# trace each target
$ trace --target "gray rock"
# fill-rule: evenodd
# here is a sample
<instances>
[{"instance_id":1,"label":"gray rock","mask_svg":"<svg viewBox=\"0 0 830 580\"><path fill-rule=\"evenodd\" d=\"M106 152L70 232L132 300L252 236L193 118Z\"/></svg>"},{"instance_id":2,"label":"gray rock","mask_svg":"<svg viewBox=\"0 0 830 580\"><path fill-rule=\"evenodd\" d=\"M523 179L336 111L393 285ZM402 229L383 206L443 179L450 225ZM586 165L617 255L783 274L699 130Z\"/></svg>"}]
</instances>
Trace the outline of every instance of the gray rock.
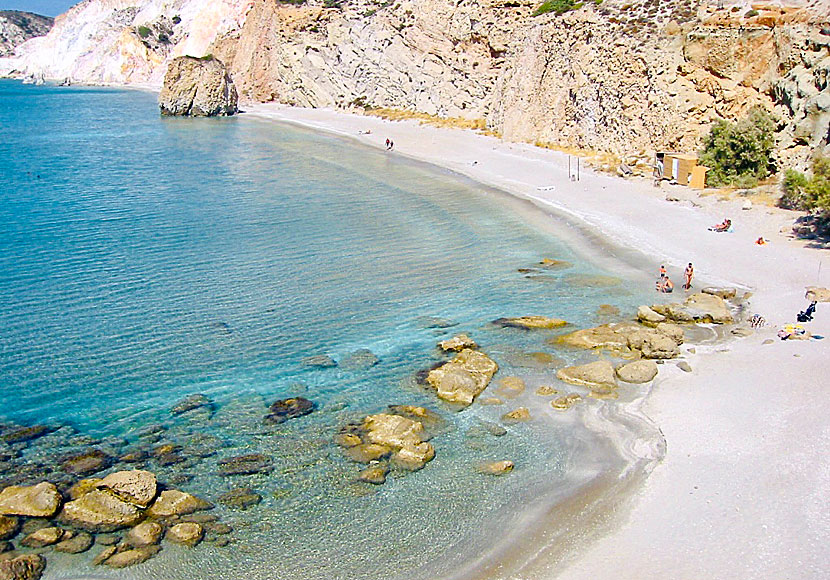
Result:
<instances>
[{"instance_id":1,"label":"gray rock","mask_svg":"<svg viewBox=\"0 0 830 580\"><path fill-rule=\"evenodd\" d=\"M337 362L328 355L315 355L304 358L302 361L303 366L322 368L332 368L337 366Z\"/></svg>"},{"instance_id":2,"label":"gray rock","mask_svg":"<svg viewBox=\"0 0 830 580\"><path fill-rule=\"evenodd\" d=\"M256 453L222 459L218 462L219 468L219 474L224 476L239 475L247 475L261 473L269 473L273 468L273 461L271 457L261 454Z\"/></svg>"},{"instance_id":3,"label":"gray rock","mask_svg":"<svg viewBox=\"0 0 830 580\"><path fill-rule=\"evenodd\" d=\"M193 394L181 400L170 410L173 415L180 415L196 409L204 408L211 409L212 407L212 402L208 397L203 394Z\"/></svg>"},{"instance_id":4,"label":"gray rock","mask_svg":"<svg viewBox=\"0 0 830 580\"><path fill-rule=\"evenodd\" d=\"M379 358L371 351L367 349L358 349L343 358L340 362L340 367L349 370L357 370L371 368L379 363Z\"/></svg>"},{"instance_id":5,"label":"gray rock","mask_svg":"<svg viewBox=\"0 0 830 580\"><path fill-rule=\"evenodd\" d=\"M681 361L677 363L677 367L681 369L683 371L688 373L692 372L692 367L685 361Z\"/></svg>"},{"instance_id":6,"label":"gray rock","mask_svg":"<svg viewBox=\"0 0 830 580\"><path fill-rule=\"evenodd\" d=\"M238 112L238 96L234 84L223 63L215 58L197 58L189 56L181 56L170 61L159 97L159 106L162 115L183 116L204 116L233 115Z\"/></svg>"}]
</instances>

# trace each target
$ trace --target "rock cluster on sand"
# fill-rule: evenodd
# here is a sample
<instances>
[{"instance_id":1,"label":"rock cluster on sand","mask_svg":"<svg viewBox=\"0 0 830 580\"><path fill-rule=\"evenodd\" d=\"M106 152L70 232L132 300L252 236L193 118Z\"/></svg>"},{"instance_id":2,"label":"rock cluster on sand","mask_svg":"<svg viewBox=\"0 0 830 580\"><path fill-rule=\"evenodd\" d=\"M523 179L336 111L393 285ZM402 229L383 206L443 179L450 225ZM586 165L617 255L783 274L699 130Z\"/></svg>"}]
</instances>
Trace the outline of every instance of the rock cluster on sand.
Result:
<instances>
[{"instance_id":1,"label":"rock cluster on sand","mask_svg":"<svg viewBox=\"0 0 830 580\"><path fill-rule=\"evenodd\" d=\"M608 350L622 357L634 358L641 357L655 359L664 359L673 358L681 354L678 347L683 341L683 330L676 325L667 323L659 323L656 328L647 327L636 323L612 323L592 328L580 330L556 338L555 342L579 348Z\"/></svg>"},{"instance_id":2,"label":"rock cluster on sand","mask_svg":"<svg viewBox=\"0 0 830 580\"><path fill-rule=\"evenodd\" d=\"M223 63L212 57L198 58L187 56L181 56L170 61L159 97L159 106L162 115L183 116L208 116L233 115L238 112L238 98L236 89Z\"/></svg>"},{"instance_id":3,"label":"rock cluster on sand","mask_svg":"<svg viewBox=\"0 0 830 580\"><path fill-rule=\"evenodd\" d=\"M184 521L182 516L213 508L211 503L183 491L167 489L160 492L155 473L143 470L113 472L102 479L89 479L76 482L68 492L69 500L65 502L54 484L45 481L32 486L7 486L0 491L0 539L7 540L21 533L20 546L41 551L51 548L58 552L77 554L88 550L96 543L95 534L106 548L94 558L94 563L119 568L143 562L161 551L159 544L165 533L169 541L193 547L205 536L203 525L195 520ZM42 556L19 556L12 552L0 558L0 580L39 579L47 562ZM207 519L218 533L227 533L217 521L214 515ZM111 533L128 528L122 539Z\"/></svg>"},{"instance_id":4,"label":"rock cluster on sand","mask_svg":"<svg viewBox=\"0 0 830 580\"><path fill-rule=\"evenodd\" d=\"M443 422L437 415L422 407L402 405L389 406L389 412L366 416L361 422L345 426L337 436L336 441L343 449L346 456L356 462L370 464L360 473L359 480L375 484L384 484L389 469L393 467L405 471L415 471L422 468L435 457L434 447L428 442L433 433Z\"/></svg>"},{"instance_id":5,"label":"rock cluster on sand","mask_svg":"<svg viewBox=\"0 0 830 580\"><path fill-rule=\"evenodd\" d=\"M682 304L674 303L663 305L652 305L650 309L672 321L682 323L704 323L727 324L735 321L719 289L706 289L710 292L695 293L689 296ZM727 293L725 295L734 297L734 289L731 294Z\"/></svg>"},{"instance_id":6,"label":"rock cluster on sand","mask_svg":"<svg viewBox=\"0 0 830 580\"><path fill-rule=\"evenodd\" d=\"M497 363L483 353L470 349L464 349L451 360L429 371L426 377L426 382L436 389L438 397L446 401L463 405L468 407L474 400L487 386L498 369Z\"/></svg>"},{"instance_id":7,"label":"rock cluster on sand","mask_svg":"<svg viewBox=\"0 0 830 580\"><path fill-rule=\"evenodd\" d=\"M622 365L616 369L616 373L620 380L628 383L637 384L647 383L654 379L658 373L657 364L652 360L638 360Z\"/></svg>"}]
</instances>

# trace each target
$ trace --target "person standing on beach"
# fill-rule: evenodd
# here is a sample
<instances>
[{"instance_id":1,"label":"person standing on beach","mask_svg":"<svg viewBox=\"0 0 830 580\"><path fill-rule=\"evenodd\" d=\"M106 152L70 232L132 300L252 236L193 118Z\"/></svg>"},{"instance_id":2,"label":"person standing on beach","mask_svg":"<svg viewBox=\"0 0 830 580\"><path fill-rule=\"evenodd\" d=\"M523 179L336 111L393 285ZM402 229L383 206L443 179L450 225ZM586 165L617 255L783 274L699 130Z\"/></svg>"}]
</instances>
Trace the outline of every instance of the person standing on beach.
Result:
<instances>
[{"instance_id":1,"label":"person standing on beach","mask_svg":"<svg viewBox=\"0 0 830 580\"><path fill-rule=\"evenodd\" d=\"M394 146L394 143L391 139L389 142L389 149L390 151L393 150Z\"/></svg>"},{"instance_id":2,"label":"person standing on beach","mask_svg":"<svg viewBox=\"0 0 830 580\"><path fill-rule=\"evenodd\" d=\"M387 150L390 148L390 139L388 138L387 137L385 145Z\"/></svg>"},{"instance_id":3,"label":"person standing on beach","mask_svg":"<svg viewBox=\"0 0 830 580\"><path fill-rule=\"evenodd\" d=\"M662 277L666 275L667 273L667 271L664 265L661 265L659 269L659 275Z\"/></svg>"},{"instance_id":4,"label":"person standing on beach","mask_svg":"<svg viewBox=\"0 0 830 580\"><path fill-rule=\"evenodd\" d=\"M694 269L691 261L686 268L684 272L684 289L689 290L691 286L691 281L694 273Z\"/></svg>"}]
</instances>

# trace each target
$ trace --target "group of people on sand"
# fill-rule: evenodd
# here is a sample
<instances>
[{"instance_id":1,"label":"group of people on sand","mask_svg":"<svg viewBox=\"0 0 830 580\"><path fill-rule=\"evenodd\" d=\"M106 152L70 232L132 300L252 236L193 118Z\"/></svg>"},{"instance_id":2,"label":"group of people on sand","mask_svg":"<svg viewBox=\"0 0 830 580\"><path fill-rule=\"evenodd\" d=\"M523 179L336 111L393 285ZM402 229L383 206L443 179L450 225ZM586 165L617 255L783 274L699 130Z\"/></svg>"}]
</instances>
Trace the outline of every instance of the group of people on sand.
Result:
<instances>
[{"instance_id":1,"label":"group of people on sand","mask_svg":"<svg viewBox=\"0 0 830 580\"><path fill-rule=\"evenodd\" d=\"M660 277L656 282L656 291L664 293L669 293L673 292L674 284L668 275L665 266L661 264L659 272ZM694 273L693 265L690 261L684 271L684 280L683 289L688 291L691 287L691 283Z\"/></svg>"}]
</instances>

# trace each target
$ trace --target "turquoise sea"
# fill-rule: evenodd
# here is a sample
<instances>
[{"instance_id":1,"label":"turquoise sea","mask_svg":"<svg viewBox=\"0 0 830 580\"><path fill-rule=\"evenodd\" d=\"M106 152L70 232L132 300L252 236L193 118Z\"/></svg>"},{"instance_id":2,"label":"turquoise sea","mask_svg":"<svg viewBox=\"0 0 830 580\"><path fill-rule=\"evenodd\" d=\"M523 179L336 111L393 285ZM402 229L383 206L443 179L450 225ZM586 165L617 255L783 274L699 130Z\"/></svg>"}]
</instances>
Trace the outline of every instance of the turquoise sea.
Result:
<instances>
[{"instance_id":1,"label":"turquoise sea","mask_svg":"<svg viewBox=\"0 0 830 580\"><path fill-rule=\"evenodd\" d=\"M533 314L560 317L583 326L620 319L651 297L594 263L563 237L568 227L526 203L443 172L339 138L248 117L197 120L160 118L153 94L105 88L36 87L0 79L0 426L46 424L57 431L28 443L0 444L0 485L49 479L65 486L73 481L58 465L65 454L95 448L112 456L169 443L180 446L181 462L165 466L150 458L143 465L165 483L214 501L230 488L252 487L264 500L242 512L219 505L213 512L234 528L227 546L209 540L193 549L169 546L147 563L121 571L90 566L98 547L78 556L47 552L47 578L292 579L448 577L468 569L522 526L532 506L559 498L597 474L620 465L601 437L578 422L579 411L557 412L533 391L541 384L576 393L555 379L556 367L595 359L591 353L565 351L548 341L557 331L526 332L490 324L495 318ZM333 440L340 427L391 404L421 404L441 414L447 425L433 441L437 457L418 473L394 474L382 487L355 482L360 466L345 459ZM460 332L468 332L501 367L484 399L504 376L518 376L526 382L526 392L498 407L475 404L459 413L414 380L417 372L444 360L435 343ZM271 402L297 394L315 401L317 411L273 428L261 422ZM269 474L219 476L219 459L258 452L274 460ZM174 417L169 409L184 397L198 392L212 400L213 407ZM517 469L503 477L484 476L475 470L480 461L513 459ZM505 425L499 417L518 406L529 407L533 421ZM341 364L327 368L308 366L304 360L325 354ZM544 257L567 261L571 267L532 270ZM366 348L380 361L369 367L351 355ZM597 312L602 303L619 308L620 316ZM486 427L501 424L508 434L495 437ZM133 467L116 462L108 471Z\"/></svg>"}]
</instances>

